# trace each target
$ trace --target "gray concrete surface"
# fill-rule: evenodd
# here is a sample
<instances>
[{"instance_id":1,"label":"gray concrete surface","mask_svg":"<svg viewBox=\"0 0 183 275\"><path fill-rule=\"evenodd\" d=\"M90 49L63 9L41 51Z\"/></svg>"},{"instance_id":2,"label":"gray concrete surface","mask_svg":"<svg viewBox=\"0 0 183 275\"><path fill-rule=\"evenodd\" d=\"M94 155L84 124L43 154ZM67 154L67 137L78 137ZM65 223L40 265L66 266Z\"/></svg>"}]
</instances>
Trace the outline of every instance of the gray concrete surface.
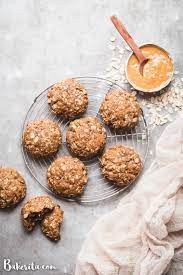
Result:
<instances>
[{"instance_id":1,"label":"gray concrete surface","mask_svg":"<svg viewBox=\"0 0 183 275\"><path fill-rule=\"evenodd\" d=\"M20 142L21 127L26 113L33 100L40 92L51 84L63 78L77 76L94 76L103 72L110 59L110 51L107 46L111 34L116 33L109 19L110 14L116 13L121 17L139 43L153 41L163 46L171 52L175 61L176 69L182 70L183 66L182 57L183 33L183 0L177 0L97 0L66 0L55 0L51 1L45 0L0 0L0 101L0 165L13 166L20 170L26 179L28 190L26 200L32 196L47 193L30 176L24 164L21 151ZM120 196L109 201L90 206L83 206L58 200L65 212L65 220L62 232L62 240L57 244L52 243L43 236L38 228L30 235L25 232L21 225L20 214L21 204L12 211L0 211L0 274L50 274L71 275L74 271L76 256L87 233L98 217L114 208L120 200ZM57 267L56 271L33 272L29 271L23 272L9 272L2 271L3 258L10 258L13 262L17 261L28 265L33 261L39 264L51 264ZM158 136L153 133L152 148ZM160 133L161 129L156 130L156 134Z\"/></svg>"}]
</instances>

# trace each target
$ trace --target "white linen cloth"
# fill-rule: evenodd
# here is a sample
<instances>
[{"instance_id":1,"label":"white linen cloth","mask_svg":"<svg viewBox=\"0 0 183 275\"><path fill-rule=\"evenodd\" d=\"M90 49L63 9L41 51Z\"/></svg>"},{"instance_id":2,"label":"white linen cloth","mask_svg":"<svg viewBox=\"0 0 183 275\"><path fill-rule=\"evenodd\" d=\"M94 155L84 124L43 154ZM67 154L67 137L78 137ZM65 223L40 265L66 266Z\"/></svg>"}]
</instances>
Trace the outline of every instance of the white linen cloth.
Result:
<instances>
[{"instance_id":1,"label":"white linen cloth","mask_svg":"<svg viewBox=\"0 0 183 275\"><path fill-rule=\"evenodd\" d=\"M123 198L116 209L99 219L89 233L83 245L78 257L76 265L75 275L136 275L158 275L168 271L172 259L183 252L183 152L183 116L178 118L166 128L156 145L156 157L151 166L143 176L131 192Z\"/></svg>"}]
</instances>

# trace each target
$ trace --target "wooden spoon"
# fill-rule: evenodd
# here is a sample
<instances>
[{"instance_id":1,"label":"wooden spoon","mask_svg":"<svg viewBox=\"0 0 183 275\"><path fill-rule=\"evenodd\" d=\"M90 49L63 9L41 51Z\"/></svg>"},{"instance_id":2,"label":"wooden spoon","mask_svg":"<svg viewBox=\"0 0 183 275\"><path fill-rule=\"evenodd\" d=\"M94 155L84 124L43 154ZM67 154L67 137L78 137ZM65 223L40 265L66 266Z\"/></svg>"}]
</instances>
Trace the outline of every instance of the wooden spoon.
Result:
<instances>
[{"instance_id":1,"label":"wooden spoon","mask_svg":"<svg viewBox=\"0 0 183 275\"><path fill-rule=\"evenodd\" d=\"M114 25L120 34L126 42L130 47L136 56L139 62L139 70L141 75L143 75L143 72L144 66L147 62L148 60L142 53L142 52L133 39L124 26L120 20L114 15L112 17L111 15L111 20Z\"/></svg>"}]
</instances>

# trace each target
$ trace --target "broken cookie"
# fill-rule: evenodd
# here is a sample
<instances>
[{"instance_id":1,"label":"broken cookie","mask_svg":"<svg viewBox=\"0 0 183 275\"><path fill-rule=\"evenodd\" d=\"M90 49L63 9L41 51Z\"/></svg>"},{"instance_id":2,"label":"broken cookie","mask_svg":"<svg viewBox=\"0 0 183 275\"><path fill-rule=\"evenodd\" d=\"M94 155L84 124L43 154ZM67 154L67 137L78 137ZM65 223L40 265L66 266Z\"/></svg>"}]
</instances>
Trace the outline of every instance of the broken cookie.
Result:
<instances>
[{"instance_id":1,"label":"broken cookie","mask_svg":"<svg viewBox=\"0 0 183 275\"><path fill-rule=\"evenodd\" d=\"M63 221L63 216L64 212L62 210L59 205L56 205L54 209L51 213L46 214L44 218L41 223L41 227L44 234L49 238L54 241L56 241L60 240L60 228Z\"/></svg>"},{"instance_id":2,"label":"broken cookie","mask_svg":"<svg viewBox=\"0 0 183 275\"><path fill-rule=\"evenodd\" d=\"M28 231L32 231L37 223L41 222L41 224L42 232L48 237L52 240L57 241L60 239L60 229L63 219L63 212L59 205L56 205L49 196L36 196L38 197L34 197L27 202L23 207L21 212L23 224L26 230Z\"/></svg>"},{"instance_id":3,"label":"broken cookie","mask_svg":"<svg viewBox=\"0 0 183 275\"><path fill-rule=\"evenodd\" d=\"M38 197L34 197L27 202L23 207L21 213L24 227L29 231L32 231L38 221L41 221L45 215L46 214L50 212L54 209L55 205L49 196L39 196Z\"/></svg>"}]
</instances>

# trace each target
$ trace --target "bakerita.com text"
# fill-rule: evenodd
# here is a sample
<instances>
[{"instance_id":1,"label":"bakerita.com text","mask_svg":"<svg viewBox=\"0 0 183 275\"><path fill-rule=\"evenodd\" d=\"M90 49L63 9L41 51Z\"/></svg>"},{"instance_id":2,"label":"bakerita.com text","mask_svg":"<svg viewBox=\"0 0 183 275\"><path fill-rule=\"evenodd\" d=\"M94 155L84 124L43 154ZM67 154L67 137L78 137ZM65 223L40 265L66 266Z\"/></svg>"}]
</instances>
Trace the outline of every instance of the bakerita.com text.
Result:
<instances>
[{"instance_id":1,"label":"bakerita.com text","mask_svg":"<svg viewBox=\"0 0 183 275\"><path fill-rule=\"evenodd\" d=\"M12 260L8 258L4 258L3 260L3 264L1 266L0 270L4 269L3 270L8 272L11 271L31 271L29 270L33 271L48 270L52 271L56 270L56 267L53 265L42 264L38 264L34 262L28 263L30 264L25 264L18 261L12 261Z\"/></svg>"}]
</instances>

